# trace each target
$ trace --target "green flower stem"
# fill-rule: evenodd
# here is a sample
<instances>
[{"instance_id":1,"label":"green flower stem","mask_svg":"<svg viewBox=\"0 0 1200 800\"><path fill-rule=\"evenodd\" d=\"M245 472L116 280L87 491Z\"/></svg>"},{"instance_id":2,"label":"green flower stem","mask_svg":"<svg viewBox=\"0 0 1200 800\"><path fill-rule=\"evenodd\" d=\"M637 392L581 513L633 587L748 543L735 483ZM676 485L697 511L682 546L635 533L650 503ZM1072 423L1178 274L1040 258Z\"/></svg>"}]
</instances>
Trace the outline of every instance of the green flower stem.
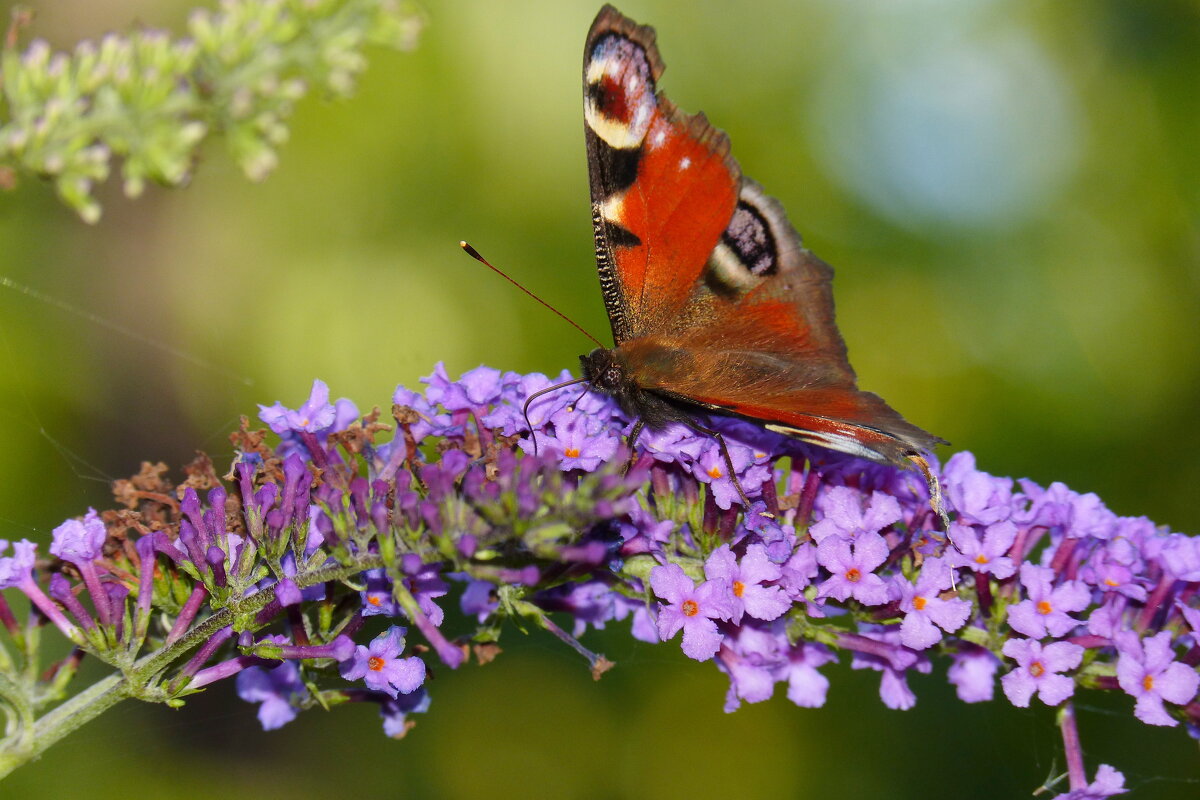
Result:
<instances>
[{"instance_id":1,"label":"green flower stem","mask_svg":"<svg viewBox=\"0 0 1200 800\"><path fill-rule=\"evenodd\" d=\"M240 620L252 621L255 614L274 599L274 590L267 590L255 594L218 611L196 625L177 641L143 657L125 674L116 673L104 678L50 711L34 724L27 693L10 684L0 684L0 701L11 706L26 731L17 745L0 754L0 778L33 759L57 742L121 701L131 697L159 701L169 699L159 690L147 688L161 673L222 628ZM371 554L352 558L348 563L319 568L296 576L294 582L301 588L332 581L346 580L366 570L383 566L382 557Z\"/></svg>"},{"instance_id":2,"label":"green flower stem","mask_svg":"<svg viewBox=\"0 0 1200 800\"><path fill-rule=\"evenodd\" d=\"M569 634L550 619L549 615L542 608L523 600L513 600L511 603L513 610L525 617L533 620L542 628L569 646L588 661L594 679L598 681L602 674L616 665L602 654L594 653L586 648L573 636Z\"/></svg>"}]
</instances>

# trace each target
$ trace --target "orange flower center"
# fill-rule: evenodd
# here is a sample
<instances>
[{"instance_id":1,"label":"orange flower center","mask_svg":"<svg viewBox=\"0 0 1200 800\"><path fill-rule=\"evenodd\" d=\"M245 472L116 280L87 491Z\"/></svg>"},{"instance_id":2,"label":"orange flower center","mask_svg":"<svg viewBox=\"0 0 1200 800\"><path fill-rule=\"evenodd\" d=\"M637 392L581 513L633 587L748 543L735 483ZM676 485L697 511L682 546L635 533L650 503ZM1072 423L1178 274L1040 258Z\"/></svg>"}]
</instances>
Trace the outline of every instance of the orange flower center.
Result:
<instances>
[{"instance_id":1,"label":"orange flower center","mask_svg":"<svg viewBox=\"0 0 1200 800\"><path fill-rule=\"evenodd\" d=\"M990 562L988 558L984 553L979 553L974 559L976 563L981 564L986 564Z\"/></svg>"},{"instance_id":2,"label":"orange flower center","mask_svg":"<svg viewBox=\"0 0 1200 800\"><path fill-rule=\"evenodd\" d=\"M564 455L569 458L578 458L580 454L580 450L577 448L569 447L564 450Z\"/></svg>"},{"instance_id":3,"label":"orange flower center","mask_svg":"<svg viewBox=\"0 0 1200 800\"><path fill-rule=\"evenodd\" d=\"M722 477L722 473L719 467L715 466L708 470L708 475L713 479L718 479Z\"/></svg>"},{"instance_id":4,"label":"orange flower center","mask_svg":"<svg viewBox=\"0 0 1200 800\"><path fill-rule=\"evenodd\" d=\"M1146 675L1143 679L1142 683L1144 687L1147 691L1152 691L1154 687L1154 676L1150 675Z\"/></svg>"},{"instance_id":5,"label":"orange flower center","mask_svg":"<svg viewBox=\"0 0 1200 800\"><path fill-rule=\"evenodd\" d=\"M740 581L734 581L732 589L735 596L739 598L743 596L745 588L745 584Z\"/></svg>"},{"instance_id":6,"label":"orange flower center","mask_svg":"<svg viewBox=\"0 0 1200 800\"><path fill-rule=\"evenodd\" d=\"M1038 612L1043 615L1049 615L1053 610L1053 608L1049 601L1039 601L1036 607Z\"/></svg>"},{"instance_id":7,"label":"orange flower center","mask_svg":"<svg viewBox=\"0 0 1200 800\"><path fill-rule=\"evenodd\" d=\"M1116 587L1120 585L1119 581L1112 578L1106 578L1104 581L1105 585L1112 587Z\"/></svg>"},{"instance_id":8,"label":"orange flower center","mask_svg":"<svg viewBox=\"0 0 1200 800\"><path fill-rule=\"evenodd\" d=\"M1029 667L1029 671L1032 676L1036 678L1040 677L1046 673L1046 667L1039 661L1033 661Z\"/></svg>"},{"instance_id":9,"label":"orange flower center","mask_svg":"<svg viewBox=\"0 0 1200 800\"><path fill-rule=\"evenodd\" d=\"M862 576L860 570L856 568L852 568L845 573L845 579L851 582L856 582L860 581Z\"/></svg>"},{"instance_id":10,"label":"orange flower center","mask_svg":"<svg viewBox=\"0 0 1200 800\"><path fill-rule=\"evenodd\" d=\"M921 596L914 596L913 601L913 605L914 609L919 611L924 609L927 604L927 599Z\"/></svg>"},{"instance_id":11,"label":"orange flower center","mask_svg":"<svg viewBox=\"0 0 1200 800\"><path fill-rule=\"evenodd\" d=\"M683 614L687 617L693 617L699 613L699 606L694 600L687 600L682 603L681 609Z\"/></svg>"},{"instance_id":12,"label":"orange flower center","mask_svg":"<svg viewBox=\"0 0 1200 800\"><path fill-rule=\"evenodd\" d=\"M381 671L385 665L385 659L377 656L373 656L368 659L368 668L373 671Z\"/></svg>"},{"instance_id":13,"label":"orange flower center","mask_svg":"<svg viewBox=\"0 0 1200 800\"><path fill-rule=\"evenodd\" d=\"M368 603L372 605L377 607L382 605L382 601L380 597L374 594L370 594L367 598Z\"/></svg>"}]
</instances>

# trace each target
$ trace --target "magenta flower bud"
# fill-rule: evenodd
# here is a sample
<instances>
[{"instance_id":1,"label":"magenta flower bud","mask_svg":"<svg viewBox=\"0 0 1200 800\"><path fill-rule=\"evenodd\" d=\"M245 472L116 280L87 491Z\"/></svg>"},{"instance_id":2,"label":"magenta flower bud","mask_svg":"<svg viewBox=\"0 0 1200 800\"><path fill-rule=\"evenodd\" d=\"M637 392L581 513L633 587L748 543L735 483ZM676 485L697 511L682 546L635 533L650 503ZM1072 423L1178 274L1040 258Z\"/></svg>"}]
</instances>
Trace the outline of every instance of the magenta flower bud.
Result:
<instances>
[{"instance_id":1,"label":"magenta flower bud","mask_svg":"<svg viewBox=\"0 0 1200 800\"><path fill-rule=\"evenodd\" d=\"M84 607L75 595L67 578L61 574L57 573L51 576L49 584L49 595L62 604L76 621L85 629L90 631L96 626L91 614Z\"/></svg>"},{"instance_id":2,"label":"magenta flower bud","mask_svg":"<svg viewBox=\"0 0 1200 800\"><path fill-rule=\"evenodd\" d=\"M32 572L35 562L36 544L23 539L13 545L13 556L0 556L0 589L14 587L19 588L42 613L53 622L68 639L75 641L79 630L66 617L52 599L45 594L32 577ZM7 552L9 545L9 541L0 540L0 553Z\"/></svg>"},{"instance_id":3,"label":"magenta flower bud","mask_svg":"<svg viewBox=\"0 0 1200 800\"><path fill-rule=\"evenodd\" d=\"M203 518L203 512L199 495L193 487L187 486L180 501L180 509L185 518L191 525L200 542L207 544L204 538L206 528Z\"/></svg>"},{"instance_id":4,"label":"magenta flower bud","mask_svg":"<svg viewBox=\"0 0 1200 800\"><path fill-rule=\"evenodd\" d=\"M50 552L61 559L78 565L86 562L90 562L99 557L107 537L107 531L95 510L90 508L82 521L74 519L68 520L53 530Z\"/></svg>"},{"instance_id":5,"label":"magenta flower bud","mask_svg":"<svg viewBox=\"0 0 1200 800\"><path fill-rule=\"evenodd\" d=\"M31 573L35 562L36 544L26 540L22 540L13 544L13 556L0 556L0 589L10 588L31 580ZM5 540L0 540L0 553L4 553L8 548L10 543Z\"/></svg>"},{"instance_id":6,"label":"magenta flower bud","mask_svg":"<svg viewBox=\"0 0 1200 800\"><path fill-rule=\"evenodd\" d=\"M219 586L226 586L227 580L225 565L226 554L219 546L213 545L207 549L205 556L206 562L211 569L214 582Z\"/></svg>"},{"instance_id":7,"label":"magenta flower bud","mask_svg":"<svg viewBox=\"0 0 1200 800\"><path fill-rule=\"evenodd\" d=\"M280 643L280 637L271 637L275 643L262 646L264 650L272 657L277 657L271 651L277 652L279 658L288 659L305 659L330 658L339 662L344 662L355 654L355 644L348 635L340 635L331 642L321 645L294 645L284 641Z\"/></svg>"}]
</instances>

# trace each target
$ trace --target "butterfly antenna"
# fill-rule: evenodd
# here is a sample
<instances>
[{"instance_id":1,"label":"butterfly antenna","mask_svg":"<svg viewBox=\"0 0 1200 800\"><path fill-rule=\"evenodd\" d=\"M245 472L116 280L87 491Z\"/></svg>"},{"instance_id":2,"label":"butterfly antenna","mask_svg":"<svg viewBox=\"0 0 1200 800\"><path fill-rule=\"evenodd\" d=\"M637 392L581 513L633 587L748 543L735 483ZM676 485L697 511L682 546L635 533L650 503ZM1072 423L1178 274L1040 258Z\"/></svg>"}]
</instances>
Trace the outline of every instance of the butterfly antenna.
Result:
<instances>
[{"instance_id":1,"label":"butterfly antenna","mask_svg":"<svg viewBox=\"0 0 1200 800\"><path fill-rule=\"evenodd\" d=\"M583 391L579 395L566 409L573 412L575 409L582 400L591 390L591 386L589 385L584 387Z\"/></svg>"},{"instance_id":2,"label":"butterfly antenna","mask_svg":"<svg viewBox=\"0 0 1200 800\"><path fill-rule=\"evenodd\" d=\"M487 261L478 251L465 241L460 241L459 245L467 254L504 278L526 294L570 324L599 347L603 348L605 345L556 308L535 294L510 276Z\"/></svg>"}]
</instances>

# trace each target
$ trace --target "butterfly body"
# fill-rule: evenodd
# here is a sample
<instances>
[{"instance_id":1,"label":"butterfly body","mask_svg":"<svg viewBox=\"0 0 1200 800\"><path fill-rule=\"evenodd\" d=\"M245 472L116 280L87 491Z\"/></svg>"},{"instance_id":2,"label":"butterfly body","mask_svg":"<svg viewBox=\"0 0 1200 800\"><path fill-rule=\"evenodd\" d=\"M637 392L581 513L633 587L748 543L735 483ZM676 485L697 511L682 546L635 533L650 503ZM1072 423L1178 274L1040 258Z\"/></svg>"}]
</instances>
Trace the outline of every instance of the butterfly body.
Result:
<instances>
[{"instance_id":1,"label":"butterfly body","mask_svg":"<svg viewBox=\"0 0 1200 800\"><path fill-rule=\"evenodd\" d=\"M587 39L583 69L585 124L598 274L616 346L581 356L584 378L653 430L678 421L705 430L697 420L711 414L741 417L802 440L885 463L923 468L934 495L937 485L921 455L943 441L907 422L877 395L860 391L834 318L831 268L803 247L782 206L742 172L730 153L728 138L702 115L683 114L656 87L664 67L652 31L605 5L596 17Z\"/></svg>"}]
</instances>

